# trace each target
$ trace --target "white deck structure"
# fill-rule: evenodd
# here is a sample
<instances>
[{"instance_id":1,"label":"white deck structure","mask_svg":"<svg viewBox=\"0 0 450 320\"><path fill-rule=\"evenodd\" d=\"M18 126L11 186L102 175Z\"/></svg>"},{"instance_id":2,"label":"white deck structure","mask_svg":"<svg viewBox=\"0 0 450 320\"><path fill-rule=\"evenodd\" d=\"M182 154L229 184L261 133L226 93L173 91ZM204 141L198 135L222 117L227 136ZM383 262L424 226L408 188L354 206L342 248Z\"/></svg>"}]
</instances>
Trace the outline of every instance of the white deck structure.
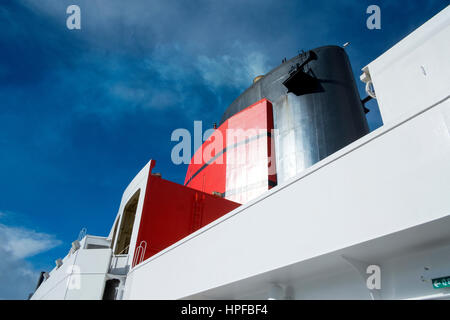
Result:
<instances>
[{"instance_id":1,"label":"white deck structure","mask_svg":"<svg viewBox=\"0 0 450 320\"><path fill-rule=\"evenodd\" d=\"M119 279L116 298L133 299L433 299L450 297L448 288L434 289L430 279L450 276L450 143L450 8L448 7L363 69L365 81L372 81L384 123L381 127L316 164L289 181L272 189L258 198L240 207L133 268L128 269L133 255L113 255L111 248L90 249L86 246L89 236L82 241L81 248L65 258L61 267L52 271L35 293L32 299L101 299L107 279ZM140 173L127 188L117 218L121 217L124 205L147 178ZM367 280L371 275L366 271L369 265L380 266L381 288L368 288ZM65 268L73 263L80 267L81 289L68 289L73 272L66 273ZM112 241L112 233L104 242Z\"/></svg>"}]
</instances>

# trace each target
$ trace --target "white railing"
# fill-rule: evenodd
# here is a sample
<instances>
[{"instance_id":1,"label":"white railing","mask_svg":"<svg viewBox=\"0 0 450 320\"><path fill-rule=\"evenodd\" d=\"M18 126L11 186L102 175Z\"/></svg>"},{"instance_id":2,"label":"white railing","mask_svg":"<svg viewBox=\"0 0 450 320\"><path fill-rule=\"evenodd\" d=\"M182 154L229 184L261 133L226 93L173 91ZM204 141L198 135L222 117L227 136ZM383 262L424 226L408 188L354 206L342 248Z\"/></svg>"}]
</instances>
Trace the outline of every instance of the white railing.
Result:
<instances>
[{"instance_id":1,"label":"white railing","mask_svg":"<svg viewBox=\"0 0 450 320\"><path fill-rule=\"evenodd\" d=\"M111 260L109 272L115 274L126 274L128 271L128 255L113 255L112 259Z\"/></svg>"},{"instance_id":2,"label":"white railing","mask_svg":"<svg viewBox=\"0 0 450 320\"><path fill-rule=\"evenodd\" d=\"M77 240L80 241L86 236L87 232L87 227L86 229L85 227L81 229L78 236Z\"/></svg>"},{"instance_id":3,"label":"white railing","mask_svg":"<svg viewBox=\"0 0 450 320\"><path fill-rule=\"evenodd\" d=\"M133 259L133 263L132 266L134 266L140 263L144 260L145 253L147 246L147 242L145 241L141 241L139 245L135 250L135 254Z\"/></svg>"}]
</instances>

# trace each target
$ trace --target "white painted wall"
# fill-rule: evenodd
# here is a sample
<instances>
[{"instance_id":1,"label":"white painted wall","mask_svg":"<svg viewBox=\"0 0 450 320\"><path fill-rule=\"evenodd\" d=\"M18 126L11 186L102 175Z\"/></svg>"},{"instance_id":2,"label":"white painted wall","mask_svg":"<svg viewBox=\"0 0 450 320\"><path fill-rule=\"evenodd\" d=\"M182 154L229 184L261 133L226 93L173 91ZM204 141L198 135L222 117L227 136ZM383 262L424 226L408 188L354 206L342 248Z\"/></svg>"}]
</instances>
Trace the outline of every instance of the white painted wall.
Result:
<instances>
[{"instance_id":1,"label":"white painted wall","mask_svg":"<svg viewBox=\"0 0 450 320\"><path fill-rule=\"evenodd\" d=\"M136 244L140 221L141 219L146 189L150 168L154 160L150 160L144 167L135 177L130 183L125 190L122 197L116 220L119 220L115 242L113 245L113 253L119 236L120 226L122 222L122 217L123 211L126 205L133 195L140 189L140 193L133 228L132 239L131 237L128 258L127 264L130 265L132 264L133 256L135 250ZM114 230L114 225L113 225L109 235L112 239L112 234Z\"/></svg>"},{"instance_id":2,"label":"white painted wall","mask_svg":"<svg viewBox=\"0 0 450 320\"><path fill-rule=\"evenodd\" d=\"M379 107L384 124L394 122L416 113L422 106L434 104L448 96L450 91L450 5L368 65L369 72L372 79Z\"/></svg>"},{"instance_id":3,"label":"white painted wall","mask_svg":"<svg viewBox=\"0 0 450 320\"><path fill-rule=\"evenodd\" d=\"M131 270L126 284L125 299L179 299L303 261L366 241L387 235L449 215L450 209L450 99L434 107L422 106L423 111L413 118L395 126L386 125L373 132L320 162L287 183L272 189L265 195L237 209L179 242Z\"/></svg>"},{"instance_id":4,"label":"white painted wall","mask_svg":"<svg viewBox=\"0 0 450 320\"><path fill-rule=\"evenodd\" d=\"M110 265L111 255L111 248L105 249L80 249L65 259L63 264L60 268L52 270L48 279L44 281L32 297L32 300L53 299L59 300L70 299L101 299L103 295L105 281L105 277Z\"/></svg>"}]
</instances>

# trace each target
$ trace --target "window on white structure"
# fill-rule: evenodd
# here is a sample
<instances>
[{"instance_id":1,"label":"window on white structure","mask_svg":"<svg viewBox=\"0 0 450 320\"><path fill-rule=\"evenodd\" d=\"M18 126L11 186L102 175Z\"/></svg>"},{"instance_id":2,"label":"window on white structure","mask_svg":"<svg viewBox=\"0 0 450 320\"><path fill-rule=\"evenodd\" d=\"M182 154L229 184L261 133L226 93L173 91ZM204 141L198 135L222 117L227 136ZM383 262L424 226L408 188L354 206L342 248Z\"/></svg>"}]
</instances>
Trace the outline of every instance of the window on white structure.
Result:
<instances>
[{"instance_id":1,"label":"window on white structure","mask_svg":"<svg viewBox=\"0 0 450 320\"><path fill-rule=\"evenodd\" d=\"M118 237L117 243L115 249L115 254L128 254L131 237L139 198L140 190L138 190L131 198L126 205L123 212Z\"/></svg>"}]
</instances>

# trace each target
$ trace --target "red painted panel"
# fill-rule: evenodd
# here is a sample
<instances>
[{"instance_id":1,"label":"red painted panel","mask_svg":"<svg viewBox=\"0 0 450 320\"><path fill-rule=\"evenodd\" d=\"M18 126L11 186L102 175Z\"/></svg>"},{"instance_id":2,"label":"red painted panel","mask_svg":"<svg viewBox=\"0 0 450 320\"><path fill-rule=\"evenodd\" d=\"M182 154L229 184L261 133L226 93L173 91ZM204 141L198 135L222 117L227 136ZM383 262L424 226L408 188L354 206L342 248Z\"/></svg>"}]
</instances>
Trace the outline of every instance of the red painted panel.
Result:
<instances>
[{"instance_id":1,"label":"red painted panel","mask_svg":"<svg viewBox=\"0 0 450 320\"><path fill-rule=\"evenodd\" d=\"M193 232L217 219L239 206L240 204L212 195L208 194L165 180L158 176L153 176L150 174L148 179L142 214L137 238L136 249L140 244L145 240L146 246L143 261L187 236ZM135 250L135 257L140 253ZM133 262L133 266L137 263Z\"/></svg>"},{"instance_id":2,"label":"red painted panel","mask_svg":"<svg viewBox=\"0 0 450 320\"><path fill-rule=\"evenodd\" d=\"M210 194L213 192L225 193L226 179L225 173L226 171L226 153L224 149L226 145L226 136L227 122L218 127L215 131L194 155L188 168L184 184L190 187ZM215 159L213 158L219 156Z\"/></svg>"},{"instance_id":3,"label":"red painted panel","mask_svg":"<svg viewBox=\"0 0 450 320\"><path fill-rule=\"evenodd\" d=\"M185 180L185 185L208 193L217 192L224 193L226 198L239 202L244 203L266 191L276 184L275 152L271 136L274 125L273 119L272 104L268 99L262 99L231 117L227 120L216 130L213 138L203 144L202 148L197 150L188 168ZM213 156L219 153L220 157L214 160L206 151L214 148ZM194 163L200 159L201 163ZM221 142L217 143L220 137Z\"/></svg>"}]
</instances>

